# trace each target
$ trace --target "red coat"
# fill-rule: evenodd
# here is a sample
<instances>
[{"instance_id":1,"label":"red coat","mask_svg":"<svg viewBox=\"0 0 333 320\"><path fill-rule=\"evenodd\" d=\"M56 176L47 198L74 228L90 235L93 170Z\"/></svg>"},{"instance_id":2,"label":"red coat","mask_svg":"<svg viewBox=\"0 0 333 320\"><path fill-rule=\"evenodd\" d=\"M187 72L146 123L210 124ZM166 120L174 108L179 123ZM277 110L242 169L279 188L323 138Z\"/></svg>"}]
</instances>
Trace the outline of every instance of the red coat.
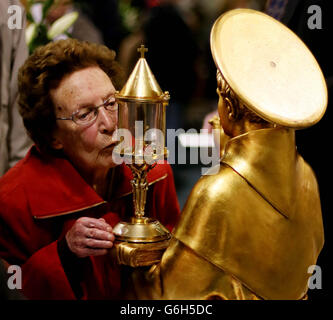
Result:
<instances>
[{"instance_id":1,"label":"red coat","mask_svg":"<svg viewBox=\"0 0 333 320\"><path fill-rule=\"evenodd\" d=\"M115 189L111 200L106 202L88 185L70 163L66 159L52 157L47 159L41 156L34 146L23 159L0 179L0 257L4 259L11 264L16 264L22 266L22 273L23 293L30 299L76 299L66 276L59 257L57 247L57 241L62 238L77 219L83 216L99 218L103 217L112 227L126 216L133 214L133 207L130 180L132 176L130 169L123 165L117 167ZM148 173L149 186L146 207L146 215L157 218L171 231L180 213L170 164L159 164ZM82 266L83 278L81 285L84 295L83 299L94 299L117 298L120 286L119 268L110 264L110 259L108 255L84 258Z\"/></svg>"}]
</instances>

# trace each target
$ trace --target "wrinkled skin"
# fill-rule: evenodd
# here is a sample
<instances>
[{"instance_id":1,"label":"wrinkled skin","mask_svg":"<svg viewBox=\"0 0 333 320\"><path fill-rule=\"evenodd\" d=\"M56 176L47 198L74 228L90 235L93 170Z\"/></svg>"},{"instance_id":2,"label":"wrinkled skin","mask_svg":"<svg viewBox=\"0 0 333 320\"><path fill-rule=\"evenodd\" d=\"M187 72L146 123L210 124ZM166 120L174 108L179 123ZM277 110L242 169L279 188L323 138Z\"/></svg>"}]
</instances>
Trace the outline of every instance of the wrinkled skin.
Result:
<instances>
[{"instance_id":1,"label":"wrinkled skin","mask_svg":"<svg viewBox=\"0 0 333 320\"><path fill-rule=\"evenodd\" d=\"M118 123L117 113L111 113L102 107L99 111L96 121L86 126L81 126L70 120L57 120L57 128L54 134L53 145L55 149L62 150L74 166L99 195L104 196L107 189L107 175L110 169L115 166L112 157L112 152L116 142L112 137ZM109 77L99 67L89 67L72 73L63 78L58 87L50 92L53 100L57 117L70 117L74 111L84 106L100 106L108 97L114 97L115 89ZM84 217L77 220L66 235L68 247L78 257L84 257L92 255L104 255L113 245L114 237L111 226L102 219Z\"/></svg>"}]
</instances>

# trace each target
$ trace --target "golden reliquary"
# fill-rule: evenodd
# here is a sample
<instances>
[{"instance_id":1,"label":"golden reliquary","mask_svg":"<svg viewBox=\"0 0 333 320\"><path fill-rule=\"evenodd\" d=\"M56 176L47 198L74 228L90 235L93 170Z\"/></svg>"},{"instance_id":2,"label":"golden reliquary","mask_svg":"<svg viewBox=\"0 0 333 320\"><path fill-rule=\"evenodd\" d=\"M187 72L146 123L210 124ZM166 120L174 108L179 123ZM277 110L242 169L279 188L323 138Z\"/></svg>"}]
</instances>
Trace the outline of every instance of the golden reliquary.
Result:
<instances>
[{"instance_id":1,"label":"golden reliquary","mask_svg":"<svg viewBox=\"0 0 333 320\"><path fill-rule=\"evenodd\" d=\"M165 118L166 107L170 98L169 93L162 91L149 67L144 55L149 50L142 45L137 51L142 54L135 67L121 91L116 93L119 109L118 129L120 136L120 142L114 151L126 164L131 169L133 176L131 182L133 190L134 214L129 221L122 221L115 226L114 233L116 237L115 252L117 256L118 263L133 266L145 266L158 262L171 237L169 231L157 220L145 216L145 206L148 187L147 176L148 171L154 168L158 161L164 161L168 154L165 144Z\"/></svg>"}]
</instances>

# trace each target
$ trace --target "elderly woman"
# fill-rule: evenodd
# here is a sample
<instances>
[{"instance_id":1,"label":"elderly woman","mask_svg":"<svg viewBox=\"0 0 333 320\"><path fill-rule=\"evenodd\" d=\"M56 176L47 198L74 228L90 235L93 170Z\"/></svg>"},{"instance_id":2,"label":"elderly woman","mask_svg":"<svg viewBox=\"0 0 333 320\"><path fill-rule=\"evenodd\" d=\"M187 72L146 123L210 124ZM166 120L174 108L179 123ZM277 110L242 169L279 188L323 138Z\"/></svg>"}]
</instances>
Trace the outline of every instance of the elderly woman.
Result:
<instances>
[{"instance_id":1,"label":"elderly woman","mask_svg":"<svg viewBox=\"0 0 333 320\"><path fill-rule=\"evenodd\" d=\"M37 49L24 64L19 73L20 109L26 129L35 143L24 159L20 162L0 180L0 257L8 262L22 267L23 292L30 299L76 299L117 298L120 286L119 270L108 254L115 238L111 229L117 222L132 214L131 171L124 165L117 166L113 161L112 152L116 142L112 137L117 125L117 105L114 95L121 84L121 70L115 59L115 53L104 46L68 39L46 45ZM160 164L148 173L148 182L154 185L148 190L147 214L158 218L169 230L173 227L179 212L171 168L166 164Z\"/></svg>"}]
</instances>

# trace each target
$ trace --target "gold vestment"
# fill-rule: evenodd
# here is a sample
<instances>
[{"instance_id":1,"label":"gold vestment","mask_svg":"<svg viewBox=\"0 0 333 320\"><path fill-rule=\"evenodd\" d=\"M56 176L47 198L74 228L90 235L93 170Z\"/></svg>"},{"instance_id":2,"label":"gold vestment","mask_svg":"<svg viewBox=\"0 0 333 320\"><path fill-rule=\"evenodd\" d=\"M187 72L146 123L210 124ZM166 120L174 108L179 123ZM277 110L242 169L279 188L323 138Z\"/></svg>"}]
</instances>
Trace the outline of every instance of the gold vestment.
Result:
<instances>
[{"instance_id":1,"label":"gold vestment","mask_svg":"<svg viewBox=\"0 0 333 320\"><path fill-rule=\"evenodd\" d=\"M297 152L295 144L295 130L280 127L250 131L228 141L218 174L202 176L192 190L183 211L180 220L174 231L174 238L162 258L160 264L154 266L145 274L139 270L134 271L130 298L151 299L301 299L306 295L309 275L308 268L315 264L324 242L323 229L319 193L316 178L310 167Z\"/></svg>"}]
</instances>

